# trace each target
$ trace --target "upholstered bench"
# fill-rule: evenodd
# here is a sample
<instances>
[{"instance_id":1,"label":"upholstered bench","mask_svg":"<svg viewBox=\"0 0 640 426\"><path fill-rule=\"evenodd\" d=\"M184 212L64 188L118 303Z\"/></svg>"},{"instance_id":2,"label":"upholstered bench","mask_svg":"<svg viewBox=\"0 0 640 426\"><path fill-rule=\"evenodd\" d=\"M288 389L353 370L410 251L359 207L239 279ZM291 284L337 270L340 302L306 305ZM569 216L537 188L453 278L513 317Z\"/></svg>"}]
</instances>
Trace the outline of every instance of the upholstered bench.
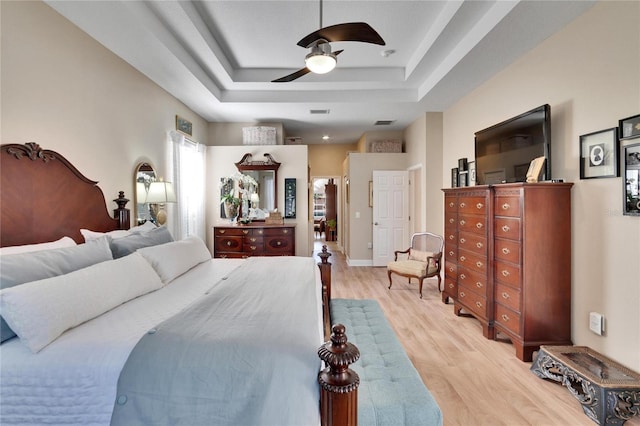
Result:
<instances>
[{"instance_id":1,"label":"upholstered bench","mask_svg":"<svg viewBox=\"0 0 640 426\"><path fill-rule=\"evenodd\" d=\"M360 384L358 388L358 424L362 426L377 425L383 426L398 425L442 425L443 421L441 410L408 357L376 300L331 299L331 320L333 325L339 323L345 326L348 340L359 348L361 356L359 360L350 366L360 377Z\"/></svg>"}]
</instances>

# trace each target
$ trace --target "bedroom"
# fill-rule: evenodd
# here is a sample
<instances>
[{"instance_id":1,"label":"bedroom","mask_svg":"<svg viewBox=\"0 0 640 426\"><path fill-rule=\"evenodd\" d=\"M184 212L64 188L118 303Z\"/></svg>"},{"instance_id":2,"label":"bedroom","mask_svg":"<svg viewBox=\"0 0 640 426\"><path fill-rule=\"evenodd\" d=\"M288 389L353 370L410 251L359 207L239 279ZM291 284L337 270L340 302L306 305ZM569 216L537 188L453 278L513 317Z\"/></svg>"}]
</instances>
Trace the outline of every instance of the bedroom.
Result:
<instances>
[{"instance_id":1,"label":"bedroom","mask_svg":"<svg viewBox=\"0 0 640 426\"><path fill-rule=\"evenodd\" d=\"M640 371L640 291L637 278L640 274L637 254L640 249L640 221L621 215L621 178L580 181L578 165L578 135L615 126L618 119L640 112L640 64L637 20L640 10L638 2L602 2L457 103L443 112L427 112L403 131L409 154L424 159L435 182L423 205L443 206L440 188L448 186L450 169L460 157L473 157L472 132L540 104L550 103L554 112L554 175L576 183L573 192L573 342L596 349L635 370ZM65 153L92 178L100 181L106 195L116 194L118 190L132 191L132 166L144 158L162 165L165 133L173 127L175 113L187 117L194 123L194 139L211 143L212 126L41 2L2 2L2 143L35 141L50 149ZM602 337L591 334L586 317L591 310L604 313L607 319L607 334ZM436 213L422 217L424 228L442 231L442 209L437 207ZM308 158L313 174L340 175L342 170L320 171L313 148L309 148ZM526 88L518 85L523 75L537 76Z\"/></svg>"}]
</instances>

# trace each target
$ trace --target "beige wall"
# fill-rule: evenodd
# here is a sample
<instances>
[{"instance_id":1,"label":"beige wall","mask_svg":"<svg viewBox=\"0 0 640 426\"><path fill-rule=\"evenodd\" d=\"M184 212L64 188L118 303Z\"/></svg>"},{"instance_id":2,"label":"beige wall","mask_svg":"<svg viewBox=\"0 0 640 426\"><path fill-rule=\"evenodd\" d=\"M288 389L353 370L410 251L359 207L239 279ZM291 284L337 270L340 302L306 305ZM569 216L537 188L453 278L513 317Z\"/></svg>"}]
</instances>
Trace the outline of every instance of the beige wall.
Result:
<instances>
[{"instance_id":1,"label":"beige wall","mask_svg":"<svg viewBox=\"0 0 640 426\"><path fill-rule=\"evenodd\" d=\"M44 3L38 2L4 2L0 3L1 13L1 139L2 143L23 143L32 141L62 154L90 179L97 180L108 201L116 198L118 190L123 190L129 199L133 197L134 167L139 161L150 161L156 168L160 176L166 176L165 157L167 132L175 128L175 114L179 115L193 122L194 141L207 141L207 123L180 102L80 30ZM114 203L108 203L109 210L116 207ZM128 205L133 216L133 202Z\"/></svg>"},{"instance_id":2,"label":"beige wall","mask_svg":"<svg viewBox=\"0 0 640 426\"><path fill-rule=\"evenodd\" d=\"M313 228L310 224L308 205L308 177L307 161L308 154L306 145L272 145L270 146L209 146L207 150L207 171L208 193L206 209L207 245L213 253L212 227L219 223L226 224L230 222L226 219L220 219L219 183L221 178L229 176L238 170L235 165L246 153L251 153L254 159L262 159L265 152L271 154L274 160L281 163L278 171L277 206L279 211L284 213L284 178L296 178L296 200L297 210L295 219L285 219L285 224L296 224L296 254L300 256L311 256L309 240L312 236Z\"/></svg>"},{"instance_id":3,"label":"beige wall","mask_svg":"<svg viewBox=\"0 0 640 426\"><path fill-rule=\"evenodd\" d=\"M342 176L342 164L348 153L356 151L358 145L354 144L308 144L310 175L323 177L334 176Z\"/></svg>"},{"instance_id":4,"label":"beige wall","mask_svg":"<svg viewBox=\"0 0 640 426\"><path fill-rule=\"evenodd\" d=\"M606 354L636 371L640 371L640 261L640 218L622 215L622 178L579 180L579 135L618 126L617 120L640 113L640 2L599 2L590 10L444 112L444 143L443 166L440 185L450 186L449 172L461 157L474 158L474 132L545 103L551 105L552 137L552 177L576 183L572 191L572 272L572 335L574 344L589 346ZM601 312L606 317L606 336L597 336L588 330L589 311ZM440 194L434 202L442 202Z\"/></svg>"}]
</instances>

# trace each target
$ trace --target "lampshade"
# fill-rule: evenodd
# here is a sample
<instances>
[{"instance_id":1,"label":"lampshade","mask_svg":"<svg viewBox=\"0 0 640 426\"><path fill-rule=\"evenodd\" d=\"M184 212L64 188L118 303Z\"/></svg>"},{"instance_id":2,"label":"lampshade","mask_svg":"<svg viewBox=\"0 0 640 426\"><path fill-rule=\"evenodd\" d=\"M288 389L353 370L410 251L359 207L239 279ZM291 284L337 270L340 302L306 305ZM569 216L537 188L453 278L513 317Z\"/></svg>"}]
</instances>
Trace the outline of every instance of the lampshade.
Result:
<instances>
[{"instance_id":1,"label":"lampshade","mask_svg":"<svg viewBox=\"0 0 640 426\"><path fill-rule=\"evenodd\" d=\"M335 68L337 61L336 56L331 51L329 43L321 43L312 47L311 52L306 56L305 61L306 66L311 72L319 74L324 74L329 72Z\"/></svg>"},{"instance_id":2,"label":"lampshade","mask_svg":"<svg viewBox=\"0 0 640 426\"><path fill-rule=\"evenodd\" d=\"M144 202L147 203L171 203L176 202L176 197L175 192L173 186L171 182L157 181L159 182L152 182L149 187L146 198Z\"/></svg>"}]
</instances>

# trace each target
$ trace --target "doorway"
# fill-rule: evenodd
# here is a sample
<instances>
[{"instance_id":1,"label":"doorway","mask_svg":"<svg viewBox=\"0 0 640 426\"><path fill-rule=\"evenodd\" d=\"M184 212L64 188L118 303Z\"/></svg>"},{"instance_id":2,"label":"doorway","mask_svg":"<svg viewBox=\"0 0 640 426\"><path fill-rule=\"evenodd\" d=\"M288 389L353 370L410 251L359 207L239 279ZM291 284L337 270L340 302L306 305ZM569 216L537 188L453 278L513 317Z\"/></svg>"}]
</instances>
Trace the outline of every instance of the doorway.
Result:
<instances>
[{"instance_id":1,"label":"doorway","mask_svg":"<svg viewBox=\"0 0 640 426\"><path fill-rule=\"evenodd\" d=\"M409 215L409 174L407 170L391 171L383 171L373 170L373 257L372 262L373 266L385 266L388 262L393 260L395 250L403 250L408 247Z\"/></svg>"},{"instance_id":2,"label":"doorway","mask_svg":"<svg viewBox=\"0 0 640 426\"><path fill-rule=\"evenodd\" d=\"M341 207L340 190L340 178L332 176L326 177L312 177L311 215L313 222L314 236L313 241L340 241L340 211Z\"/></svg>"}]
</instances>

